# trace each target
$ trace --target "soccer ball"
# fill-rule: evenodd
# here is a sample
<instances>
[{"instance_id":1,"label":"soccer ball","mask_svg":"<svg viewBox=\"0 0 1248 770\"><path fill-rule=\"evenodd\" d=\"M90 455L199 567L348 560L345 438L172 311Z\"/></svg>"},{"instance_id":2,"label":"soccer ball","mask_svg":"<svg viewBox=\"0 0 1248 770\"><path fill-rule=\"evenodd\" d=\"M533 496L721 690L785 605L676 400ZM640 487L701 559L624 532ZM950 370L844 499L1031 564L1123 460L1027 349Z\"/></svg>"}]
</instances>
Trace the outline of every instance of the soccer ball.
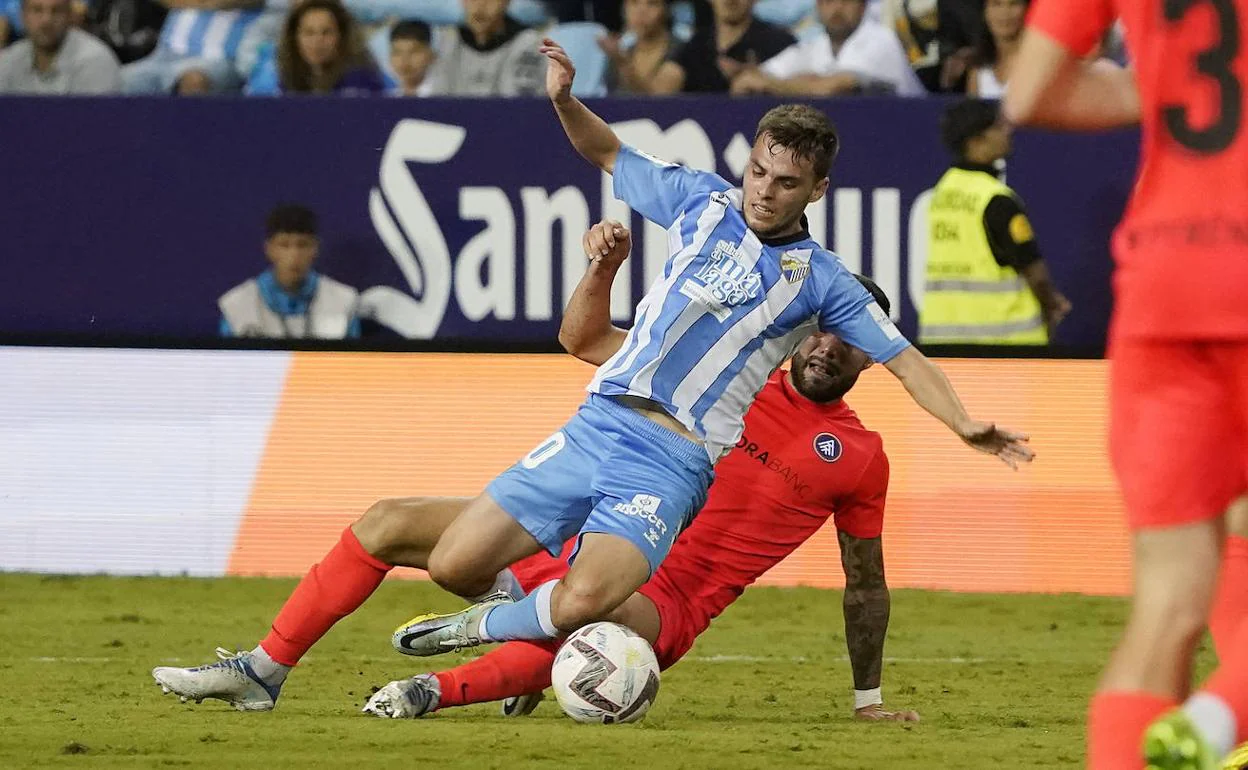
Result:
<instances>
[{"instance_id":1,"label":"soccer ball","mask_svg":"<svg viewBox=\"0 0 1248 770\"><path fill-rule=\"evenodd\" d=\"M607 622L597 622L584 627L570 635L558 651L552 669L552 684L558 702L568 716L577 722L612 724L639 721L654 703L659 687L659 667L654 653L647 641L625 626Z\"/></svg>"}]
</instances>

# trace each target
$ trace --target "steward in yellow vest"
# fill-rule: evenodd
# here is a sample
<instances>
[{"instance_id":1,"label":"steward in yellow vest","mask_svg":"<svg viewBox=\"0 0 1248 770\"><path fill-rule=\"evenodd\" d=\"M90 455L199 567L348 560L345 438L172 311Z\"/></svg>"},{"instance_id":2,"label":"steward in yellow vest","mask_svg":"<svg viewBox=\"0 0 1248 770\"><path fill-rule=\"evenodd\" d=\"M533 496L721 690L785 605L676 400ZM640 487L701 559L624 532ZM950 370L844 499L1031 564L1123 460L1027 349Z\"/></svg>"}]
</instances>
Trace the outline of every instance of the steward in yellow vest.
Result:
<instances>
[{"instance_id":1,"label":"steward in yellow vest","mask_svg":"<svg viewBox=\"0 0 1248 770\"><path fill-rule=\"evenodd\" d=\"M929 237L925 293L919 317L919 338L921 343L1047 345L1057 324L1070 311L1070 303L1054 288L1020 198L999 179L995 166L1010 153L1010 129L999 119L996 102L968 100L953 105L942 118L942 139L958 161L935 185L929 211Z\"/></svg>"}]
</instances>

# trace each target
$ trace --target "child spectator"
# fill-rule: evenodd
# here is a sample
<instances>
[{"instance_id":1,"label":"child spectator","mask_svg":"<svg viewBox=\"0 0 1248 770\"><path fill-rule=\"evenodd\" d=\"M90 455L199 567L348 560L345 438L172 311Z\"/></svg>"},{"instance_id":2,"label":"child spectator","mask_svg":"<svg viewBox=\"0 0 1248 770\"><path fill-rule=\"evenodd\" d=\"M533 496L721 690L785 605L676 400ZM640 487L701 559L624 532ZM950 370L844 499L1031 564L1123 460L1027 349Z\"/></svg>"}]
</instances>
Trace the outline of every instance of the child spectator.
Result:
<instances>
[{"instance_id":1,"label":"child spectator","mask_svg":"<svg viewBox=\"0 0 1248 770\"><path fill-rule=\"evenodd\" d=\"M430 27L424 22L411 20L400 22L393 27L390 34L390 65L397 79L397 86L391 91L392 95L409 97L430 95L432 83L425 78L436 57L432 47Z\"/></svg>"}]
</instances>

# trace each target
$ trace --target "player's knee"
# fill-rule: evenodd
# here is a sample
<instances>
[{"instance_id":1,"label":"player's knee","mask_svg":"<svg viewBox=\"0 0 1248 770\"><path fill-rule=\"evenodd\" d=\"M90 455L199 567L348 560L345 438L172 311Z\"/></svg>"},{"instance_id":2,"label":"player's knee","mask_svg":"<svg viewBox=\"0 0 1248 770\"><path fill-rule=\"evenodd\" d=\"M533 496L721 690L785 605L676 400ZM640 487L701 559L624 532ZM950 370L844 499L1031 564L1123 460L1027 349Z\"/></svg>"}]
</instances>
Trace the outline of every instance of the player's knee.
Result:
<instances>
[{"instance_id":1,"label":"player's knee","mask_svg":"<svg viewBox=\"0 0 1248 770\"><path fill-rule=\"evenodd\" d=\"M1208 607L1198 601L1194 601L1191 594L1178 590L1164 593L1154 592L1148 596L1137 596L1128 629L1168 647L1188 647L1204 633L1207 622Z\"/></svg>"},{"instance_id":2,"label":"player's knee","mask_svg":"<svg viewBox=\"0 0 1248 770\"><path fill-rule=\"evenodd\" d=\"M399 501L394 499L384 499L375 503L351 526L362 547L371 555L388 563L392 550L403 544L403 534L405 522L404 511Z\"/></svg>"},{"instance_id":3,"label":"player's knee","mask_svg":"<svg viewBox=\"0 0 1248 770\"><path fill-rule=\"evenodd\" d=\"M552 594L551 609L551 621L561 631L570 632L587 624L605 618L615 607L611 597L603 587L580 584L566 580L561 583L560 590Z\"/></svg>"},{"instance_id":4,"label":"player's knee","mask_svg":"<svg viewBox=\"0 0 1248 770\"><path fill-rule=\"evenodd\" d=\"M1243 538L1248 538L1248 494L1234 501L1228 509L1225 517L1227 534Z\"/></svg>"},{"instance_id":5,"label":"player's knee","mask_svg":"<svg viewBox=\"0 0 1248 770\"><path fill-rule=\"evenodd\" d=\"M471 560L464 558L452 548L437 547L430 553L427 570L432 580L445 590L462 597L478 596L488 590L494 577L493 573L484 577Z\"/></svg>"}]
</instances>

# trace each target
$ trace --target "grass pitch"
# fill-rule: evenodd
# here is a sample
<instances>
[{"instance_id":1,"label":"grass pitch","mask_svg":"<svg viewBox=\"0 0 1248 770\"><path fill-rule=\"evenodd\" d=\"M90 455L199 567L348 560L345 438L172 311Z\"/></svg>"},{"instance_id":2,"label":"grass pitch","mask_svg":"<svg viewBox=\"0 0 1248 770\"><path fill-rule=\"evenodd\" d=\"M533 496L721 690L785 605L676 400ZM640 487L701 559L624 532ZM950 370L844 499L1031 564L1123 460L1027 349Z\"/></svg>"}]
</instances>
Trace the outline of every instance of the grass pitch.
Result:
<instances>
[{"instance_id":1,"label":"grass pitch","mask_svg":"<svg viewBox=\"0 0 1248 770\"><path fill-rule=\"evenodd\" d=\"M385 721L358 714L373 686L423 671L420 661L390 652L389 632L417 611L460 606L429 584L389 580L358 613L342 621L290 676L276 711L266 714L239 714L218 701L184 705L155 687L147 671L156 664L194 665L212 661L215 646L251 649L294 584L291 580L68 577L0 574L0 767L407 768L774 768L1048 768L1080 766L1085 702L1125 616L1125 601L1073 596L995 596L895 590L884 680L886 705L918 709L924 720L916 725L858 723L851 720L852 684L844 647L839 592L810 589L753 588L720 618L683 662L664 675L658 703L641 724L609 727L576 725L550 699L530 718L503 720L494 704L449 710L418 721ZM450 656L430 662L447 667L458 659Z\"/></svg>"}]
</instances>

